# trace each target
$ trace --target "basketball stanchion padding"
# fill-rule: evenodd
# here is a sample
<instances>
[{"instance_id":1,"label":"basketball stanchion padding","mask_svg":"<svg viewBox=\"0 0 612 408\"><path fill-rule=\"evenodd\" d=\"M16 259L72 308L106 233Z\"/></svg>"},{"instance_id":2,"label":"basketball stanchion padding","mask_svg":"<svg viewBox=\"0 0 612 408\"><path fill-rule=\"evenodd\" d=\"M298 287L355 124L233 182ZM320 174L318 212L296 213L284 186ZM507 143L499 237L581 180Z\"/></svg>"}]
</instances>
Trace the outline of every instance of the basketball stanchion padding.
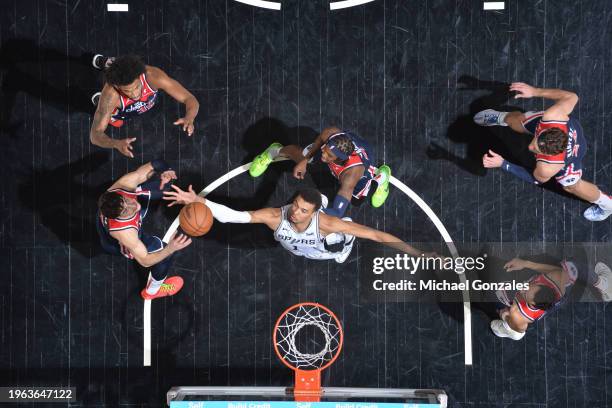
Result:
<instances>
[{"instance_id":1,"label":"basketball stanchion padding","mask_svg":"<svg viewBox=\"0 0 612 408\"><path fill-rule=\"evenodd\" d=\"M273 341L275 352L284 364L295 372L295 383L293 392L296 401L302 402L319 402L321 395L321 371L332 365L341 352L343 344L343 330L340 322L333 312L326 307L317 303L304 302L294 305L285 310L276 322L273 334ZM319 350L304 350L315 345Z\"/></svg>"}]
</instances>

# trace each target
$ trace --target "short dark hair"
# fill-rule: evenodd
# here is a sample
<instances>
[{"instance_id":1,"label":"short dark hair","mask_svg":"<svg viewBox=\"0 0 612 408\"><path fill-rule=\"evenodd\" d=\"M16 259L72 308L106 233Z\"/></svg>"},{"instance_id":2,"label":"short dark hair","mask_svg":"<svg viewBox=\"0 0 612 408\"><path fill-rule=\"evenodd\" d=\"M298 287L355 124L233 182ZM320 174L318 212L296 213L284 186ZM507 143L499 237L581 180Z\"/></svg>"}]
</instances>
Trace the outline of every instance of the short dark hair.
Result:
<instances>
[{"instance_id":1,"label":"short dark hair","mask_svg":"<svg viewBox=\"0 0 612 408\"><path fill-rule=\"evenodd\" d=\"M146 72L146 66L139 56L133 55L117 56L112 63L104 72L104 78L106 83L115 86L125 86L130 84L136 80L140 75Z\"/></svg>"},{"instance_id":2,"label":"short dark hair","mask_svg":"<svg viewBox=\"0 0 612 408\"><path fill-rule=\"evenodd\" d=\"M346 134L339 134L333 137L333 143L336 147L339 150L346 155L349 156L352 154L355 149L355 146L350 136Z\"/></svg>"},{"instance_id":3,"label":"short dark hair","mask_svg":"<svg viewBox=\"0 0 612 408\"><path fill-rule=\"evenodd\" d=\"M553 306L555 301L555 293L552 288L543 285L539 285L539 290L535 293L533 301L536 308L540 310L547 310Z\"/></svg>"},{"instance_id":4,"label":"short dark hair","mask_svg":"<svg viewBox=\"0 0 612 408\"><path fill-rule=\"evenodd\" d=\"M542 153L549 155L554 155L562 153L566 149L568 141L568 134L563 130L559 128L553 127L555 128L550 128L543 131L539 134L536 141L539 149Z\"/></svg>"},{"instance_id":5,"label":"short dark hair","mask_svg":"<svg viewBox=\"0 0 612 408\"><path fill-rule=\"evenodd\" d=\"M314 211L318 211L322 205L322 200L321 193L317 190L313 188L307 188L299 190L295 195L295 198L300 197L305 201L309 203L314 205Z\"/></svg>"},{"instance_id":6,"label":"short dark hair","mask_svg":"<svg viewBox=\"0 0 612 408\"><path fill-rule=\"evenodd\" d=\"M124 202L122 197L119 193L115 192L107 191L101 195L98 201L98 207L102 215L105 217L113 219L118 218L121 214L123 210Z\"/></svg>"}]
</instances>

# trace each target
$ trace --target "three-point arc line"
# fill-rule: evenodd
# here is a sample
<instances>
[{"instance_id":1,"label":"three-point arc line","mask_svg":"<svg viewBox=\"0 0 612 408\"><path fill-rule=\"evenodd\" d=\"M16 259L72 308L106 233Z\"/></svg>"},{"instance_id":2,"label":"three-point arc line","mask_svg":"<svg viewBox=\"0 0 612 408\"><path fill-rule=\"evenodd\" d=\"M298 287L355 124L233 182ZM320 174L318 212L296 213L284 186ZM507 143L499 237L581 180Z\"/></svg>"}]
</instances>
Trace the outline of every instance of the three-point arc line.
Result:
<instances>
[{"instance_id":1,"label":"three-point arc line","mask_svg":"<svg viewBox=\"0 0 612 408\"><path fill-rule=\"evenodd\" d=\"M444 240L450 252L453 257L458 257L458 252L450 235L438 217L428 205L416 193L395 177L391 177L390 183L400 190L416 203L425 213L434 224ZM464 333L464 347L465 365L472 365L472 359L471 312L469 294L467 291L463 291ZM143 346L143 366L151 366L151 300L144 300L143 323L144 327ZM226 182L239 175L247 171L250 167L251 163L247 163L240 166L215 180L203 189L198 195L204 197ZM177 216L170 226L163 239L164 243L168 243L171 238L179 227L179 218ZM275 162L287 160L286 158L280 157L275 160ZM459 275L461 281L465 283L465 275Z\"/></svg>"}]
</instances>

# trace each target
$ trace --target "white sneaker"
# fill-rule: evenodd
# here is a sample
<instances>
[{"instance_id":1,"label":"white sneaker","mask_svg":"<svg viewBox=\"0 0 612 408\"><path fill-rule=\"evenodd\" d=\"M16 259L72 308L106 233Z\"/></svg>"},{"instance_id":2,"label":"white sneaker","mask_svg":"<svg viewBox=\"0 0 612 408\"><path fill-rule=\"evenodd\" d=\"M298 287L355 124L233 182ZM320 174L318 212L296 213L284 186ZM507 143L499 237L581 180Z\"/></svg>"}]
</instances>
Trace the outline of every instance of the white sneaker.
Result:
<instances>
[{"instance_id":1,"label":"white sneaker","mask_svg":"<svg viewBox=\"0 0 612 408\"><path fill-rule=\"evenodd\" d=\"M607 265L602 262L598 262L595 266L595 273L598 275L600 283L605 289L596 288L600 291L602 299L606 302L612 301L612 271Z\"/></svg>"},{"instance_id":2,"label":"white sneaker","mask_svg":"<svg viewBox=\"0 0 612 408\"><path fill-rule=\"evenodd\" d=\"M486 109L476 114L473 119L475 123L481 126L508 126L504 121L505 116L508 112L502 112L491 109Z\"/></svg>"},{"instance_id":3,"label":"white sneaker","mask_svg":"<svg viewBox=\"0 0 612 408\"><path fill-rule=\"evenodd\" d=\"M499 319L491 321L490 325L491 329L496 336L502 338L506 337L515 340L521 340L525 336L525 332L520 333L510 328L506 322Z\"/></svg>"},{"instance_id":4,"label":"white sneaker","mask_svg":"<svg viewBox=\"0 0 612 408\"><path fill-rule=\"evenodd\" d=\"M590 221L602 221L608 218L612 214L612 210L605 210L598 205L594 204L585 210L583 214L586 219Z\"/></svg>"},{"instance_id":5,"label":"white sneaker","mask_svg":"<svg viewBox=\"0 0 612 408\"><path fill-rule=\"evenodd\" d=\"M343 252L341 254L334 258L337 263L341 264L345 262L351 254L355 238L354 236L350 236L350 239L346 242L345 243L345 248ZM348 235L347 238L349 237Z\"/></svg>"}]
</instances>

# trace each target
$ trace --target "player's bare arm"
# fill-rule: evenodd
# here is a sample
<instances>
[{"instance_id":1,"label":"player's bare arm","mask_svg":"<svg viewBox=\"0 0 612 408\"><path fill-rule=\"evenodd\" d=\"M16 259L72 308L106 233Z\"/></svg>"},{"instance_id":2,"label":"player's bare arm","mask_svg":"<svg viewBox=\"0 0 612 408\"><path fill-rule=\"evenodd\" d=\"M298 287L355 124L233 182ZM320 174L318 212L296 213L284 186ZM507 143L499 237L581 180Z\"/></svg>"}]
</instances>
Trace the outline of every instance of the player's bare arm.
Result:
<instances>
[{"instance_id":1,"label":"player's bare arm","mask_svg":"<svg viewBox=\"0 0 612 408\"><path fill-rule=\"evenodd\" d=\"M204 204L209 207L215 219L223 223L260 223L265 224L270 228L275 230L281 222L281 210L278 208L268 208L252 211L238 211L206 199L196 194L191 185L189 185L186 191L175 185L172 185L172 191L165 191L163 199L169 202L168 206L181 205L186 205L195 202L199 202Z\"/></svg>"},{"instance_id":2,"label":"player's bare arm","mask_svg":"<svg viewBox=\"0 0 612 408\"><path fill-rule=\"evenodd\" d=\"M554 105L545 110L543 117L543 120L568 120L570 115L578 101L578 96L574 92L557 89L553 89L537 88L521 82L511 83L510 90L517 92L516 98L525 98L540 97L555 101Z\"/></svg>"},{"instance_id":3,"label":"player's bare arm","mask_svg":"<svg viewBox=\"0 0 612 408\"><path fill-rule=\"evenodd\" d=\"M378 242L407 253L413 256L419 256L425 253L404 242L399 238L385 232L374 229L357 223L345 221L322 213L319 217L321 231L326 235L332 233L343 233Z\"/></svg>"},{"instance_id":4,"label":"player's bare arm","mask_svg":"<svg viewBox=\"0 0 612 408\"><path fill-rule=\"evenodd\" d=\"M540 183L544 183L548 181L558 173L564 166L563 164L555 164L547 163L540 161L538 161L534 170L533 175L536 180Z\"/></svg>"},{"instance_id":5,"label":"player's bare arm","mask_svg":"<svg viewBox=\"0 0 612 408\"><path fill-rule=\"evenodd\" d=\"M183 249L192 243L191 238L185 235L175 233L167 246L160 251L152 253L148 252L144 244L138 236L138 232L134 229L127 229L119 231L111 231L110 235L121 243L133 255L135 260L142 266L146 268L152 267L177 251Z\"/></svg>"},{"instance_id":6,"label":"player's bare arm","mask_svg":"<svg viewBox=\"0 0 612 408\"><path fill-rule=\"evenodd\" d=\"M194 122L199 110L199 103L193 94L192 94L176 80L170 77L162 70L156 67L151 66L147 66L147 77L151 85L156 88L162 90L179 102L185 105L185 115L173 123L176 125L180 125L185 132L190 136L194 133Z\"/></svg>"},{"instance_id":7,"label":"player's bare arm","mask_svg":"<svg viewBox=\"0 0 612 408\"><path fill-rule=\"evenodd\" d=\"M133 158L132 148L131 144L137 138L116 139L110 138L105 132L108 126L113 111L119 104L119 95L115 89L110 86L105 85L101 93L97 108L93 120L92 126L90 132L90 139L91 143L100 147L117 149L122 155Z\"/></svg>"},{"instance_id":8,"label":"player's bare arm","mask_svg":"<svg viewBox=\"0 0 612 408\"><path fill-rule=\"evenodd\" d=\"M109 189L110 190L119 188L130 191L134 191L139 186L151 178L156 173L151 161L141 166L136 170L126 174L117 180ZM166 183L177 178L174 170L167 170L160 174L161 183L160 184L160 189L163 189Z\"/></svg>"},{"instance_id":9,"label":"player's bare arm","mask_svg":"<svg viewBox=\"0 0 612 408\"><path fill-rule=\"evenodd\" d=\"M329 138L333 134L342 131L336 127L327 127L319 134L313 143L311 148L307 154L300 160L295 160L296 162L293 173L295 177L299 179L303 179L306 172L308 163L321 148L321 147Z\"/></svg>"},{"instance_id":10,"label":"player's bare arm","mask_svg":"<svg viewBox=\"0 0 612 408\"><path fill-rule=\"evenodd\" d=\"M348 169L343 172L340 178L340 182L341 186L337 194L343 197L350 202L355 187L363 175L364 169L364 165L359 165Z\"/></svg>"},{"instance_id":11,"label":"player's bare arm","mask_svg":"<svg viewBox=\"0 0 612 408\"><path fill-rule=\"evenodd\" d=\"M525 269L530 269L534 271L546 274L556 272L561 272L562 268L558 265L554 265L539 263L534 262L522 259L517 257L507 262L504 266L504 268L507 272L518 271Z\"/></svg>"}]
</instances>

